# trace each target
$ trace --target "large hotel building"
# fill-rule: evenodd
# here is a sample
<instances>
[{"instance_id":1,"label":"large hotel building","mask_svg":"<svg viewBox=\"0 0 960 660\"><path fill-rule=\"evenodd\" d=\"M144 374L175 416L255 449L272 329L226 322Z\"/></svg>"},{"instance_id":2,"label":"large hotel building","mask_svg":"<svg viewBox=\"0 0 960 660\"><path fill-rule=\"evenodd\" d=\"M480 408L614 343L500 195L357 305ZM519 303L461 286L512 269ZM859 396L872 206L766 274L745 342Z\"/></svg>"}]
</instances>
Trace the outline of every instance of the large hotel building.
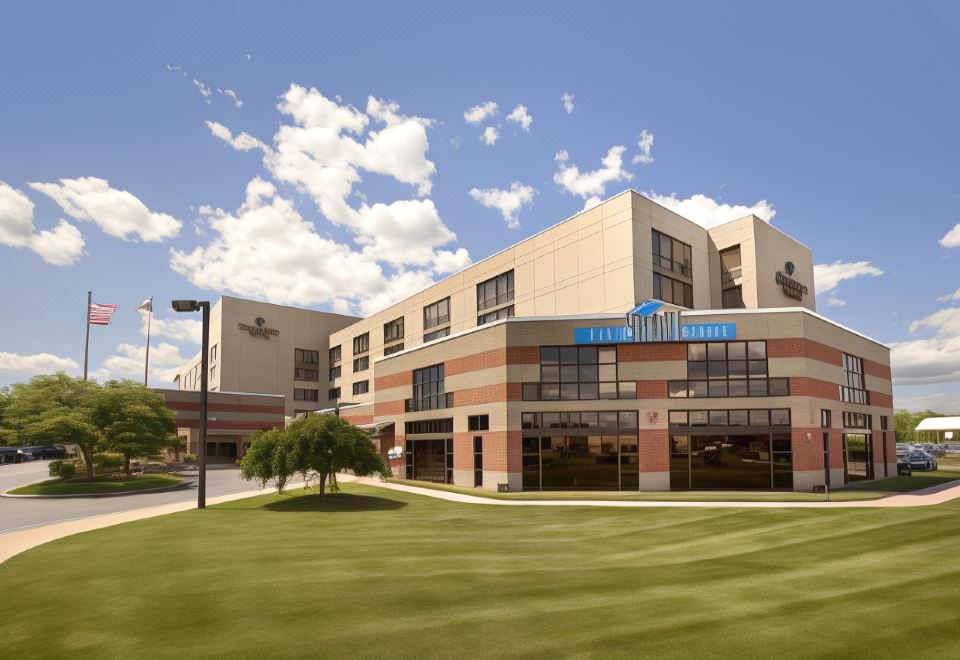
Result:
<instances>
[{"instance_id":1,"label":"large hotel building","mask_svg":"<svg viewBox=\"0 0 960 660\"><path fill-rule=\"evenodd\" d=\"M752 215L707 230L633 191L626 191L473 265L366 319L223 297L213 311L209 386L217 391L283 395L286 416L315 411L335 413L367 429L400 478L497 490L578 490L791 489L800 491L892 475L896 473L889 348L816 313L812 255L807 247ZM176 385L181 391L198 388L199 354L181 369ZM219 439L239 445L227 455L241 455L249 438Z\"/></svg>"}]
</instances>

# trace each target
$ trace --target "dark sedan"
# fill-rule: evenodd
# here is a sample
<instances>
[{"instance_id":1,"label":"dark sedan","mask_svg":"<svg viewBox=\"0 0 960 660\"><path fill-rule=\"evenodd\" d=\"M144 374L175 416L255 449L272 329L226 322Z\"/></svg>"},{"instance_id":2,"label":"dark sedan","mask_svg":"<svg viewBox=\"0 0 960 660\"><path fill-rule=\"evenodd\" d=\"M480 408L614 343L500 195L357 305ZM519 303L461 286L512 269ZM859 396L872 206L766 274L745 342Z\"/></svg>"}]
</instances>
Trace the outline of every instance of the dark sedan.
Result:
<instances>
[{"instance_id":1,"label":"dark sedan","mask_svg":"<svg viewBox=\"0 0 960 660\"><path fill-rule=\"evenodd\" d=\"M909 453L906 457L911 470L918 471L933 471L938 469L937 460L932 456L926 452L917 450Z\"/></svg>"}]
</instances>

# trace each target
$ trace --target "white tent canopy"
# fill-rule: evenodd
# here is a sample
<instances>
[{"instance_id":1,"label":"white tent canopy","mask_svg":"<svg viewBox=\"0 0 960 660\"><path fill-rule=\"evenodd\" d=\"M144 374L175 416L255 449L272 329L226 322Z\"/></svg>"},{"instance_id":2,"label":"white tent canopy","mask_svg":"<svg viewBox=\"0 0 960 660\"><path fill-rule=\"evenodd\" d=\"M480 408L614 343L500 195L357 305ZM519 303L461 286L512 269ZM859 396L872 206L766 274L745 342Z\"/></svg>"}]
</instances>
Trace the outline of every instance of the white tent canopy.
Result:
<instances>
[{"instance_id":1,"label":"white tent canopy","mask_svg":"<svg viewBox=\"0 0 960 660\"><path fill-rule=\"evenodd\" d=\"M960 431L960 417L955 416L953 417L932 417L922 420L916 427L916 431Z\"/></svg>"}]
</instances>

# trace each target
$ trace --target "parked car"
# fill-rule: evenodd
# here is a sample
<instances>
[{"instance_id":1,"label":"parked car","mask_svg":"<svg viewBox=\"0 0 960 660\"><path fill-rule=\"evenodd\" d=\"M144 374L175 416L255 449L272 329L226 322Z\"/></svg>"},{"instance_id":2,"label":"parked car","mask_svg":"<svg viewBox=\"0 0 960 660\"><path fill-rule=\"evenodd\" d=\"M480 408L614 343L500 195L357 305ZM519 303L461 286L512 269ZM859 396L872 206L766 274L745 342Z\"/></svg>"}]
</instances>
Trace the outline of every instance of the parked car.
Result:
<instances>
[{"instance_id":1,"label":"parked car","mask_svg":"<svg viewBox=\"0 0 960 660\"><path fill-rule=\"evenodd\" d=\"M915 450L906 455L906 457L912 470L929 471L937 470L938 466L936 458L922 450Z\"/></svg>"},{"instance_id":2,"label":"parked car","mask_svg":"<svg viewBox=\"0 0 960 660\"><path fill-rule=\"evenodd\" d=\"M902 456L907 454L917 449L915 446L909 443L896 443L896 450L897 456Z\"/></svg>"},{"instance_id":3,"label":"parked car","mask_svg":"<svg viewBox=\"0 0 960 660\"><path fill-rule=\"evenodd\" d=\"M912 470L909 459L906 455L902 455L897 457L897 474L899 475L912 476Z\"/></svg>"},{"instance_id":4,"label":"parked car","mask_svg":"<svg viewBox=\"0 0 960 660\"><path fill-rule=\"evenodd\" d=\"M932 456L938 458L943 456L945 452L941 445L933 443L924 443L920 448L925 451Z\"/></svg>"},{"instance_id":5,"label":"parked car","mask_svg":"<svg viewBox=\"0 0 960 660\"><path fill-rule=\"evenodd\" d=\"M960 453L960 443L949 443L945 445L944 444L945 454L956 454Z\"/></svg>"}]
</instances>

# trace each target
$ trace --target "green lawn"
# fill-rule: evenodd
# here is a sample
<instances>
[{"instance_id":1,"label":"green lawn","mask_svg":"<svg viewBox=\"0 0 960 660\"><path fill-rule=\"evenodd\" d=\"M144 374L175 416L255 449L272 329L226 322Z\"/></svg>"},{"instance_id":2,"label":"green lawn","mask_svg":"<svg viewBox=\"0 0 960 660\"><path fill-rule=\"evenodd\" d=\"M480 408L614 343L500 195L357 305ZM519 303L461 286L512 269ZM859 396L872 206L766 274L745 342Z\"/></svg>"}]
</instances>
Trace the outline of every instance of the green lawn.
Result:
<instances>
[{"instance_id":1,"label":"green lawn","mask_svg":"<svg viewBox=\"0 0 960 660\"><path fill-rule=\"evenodd\" d=\"M845 487L840 491L835 491L835 495L844 495L856 492L870 492L883 491L887 493L903 493L941 485L953 481L960 480L960 474L950 471L938 470L929 472L916 471L910 476L897 476L877 481L855 482Z\"/></svg>"},{"instance_id":2,"label":"green lawn","mask_svg":"<svg viewBox=\"0 0 960 660\"><path fill-rule=\"evenodd\" d=\"M54 479L22 487L9 491L13 495L58 495L81 494L107 494L125 492L138 491L175 485L181 482L181 478L172 475L162 474L149 474L141 476L126 477L121 475L98 476L89 481L82 477L78 477L66 480Z\"/></svg>"},{"instance_id":3,"label":"green lawn","mask_svg":"<svg viewBox=\"0 0 960 660\"><path fill-rule=\"evenodd\" d=\"M776 510L766 509L604 509L464 505L370 487L349 485L336 497L269 495L94 531L41 546L0 565L0 625L4 657L216 657L249 658L298 657L723 657L738 658L859 657L956 658L960 572L956 554L960 535L960 502L915 509Z\"/></svg>"}]
</instances>

